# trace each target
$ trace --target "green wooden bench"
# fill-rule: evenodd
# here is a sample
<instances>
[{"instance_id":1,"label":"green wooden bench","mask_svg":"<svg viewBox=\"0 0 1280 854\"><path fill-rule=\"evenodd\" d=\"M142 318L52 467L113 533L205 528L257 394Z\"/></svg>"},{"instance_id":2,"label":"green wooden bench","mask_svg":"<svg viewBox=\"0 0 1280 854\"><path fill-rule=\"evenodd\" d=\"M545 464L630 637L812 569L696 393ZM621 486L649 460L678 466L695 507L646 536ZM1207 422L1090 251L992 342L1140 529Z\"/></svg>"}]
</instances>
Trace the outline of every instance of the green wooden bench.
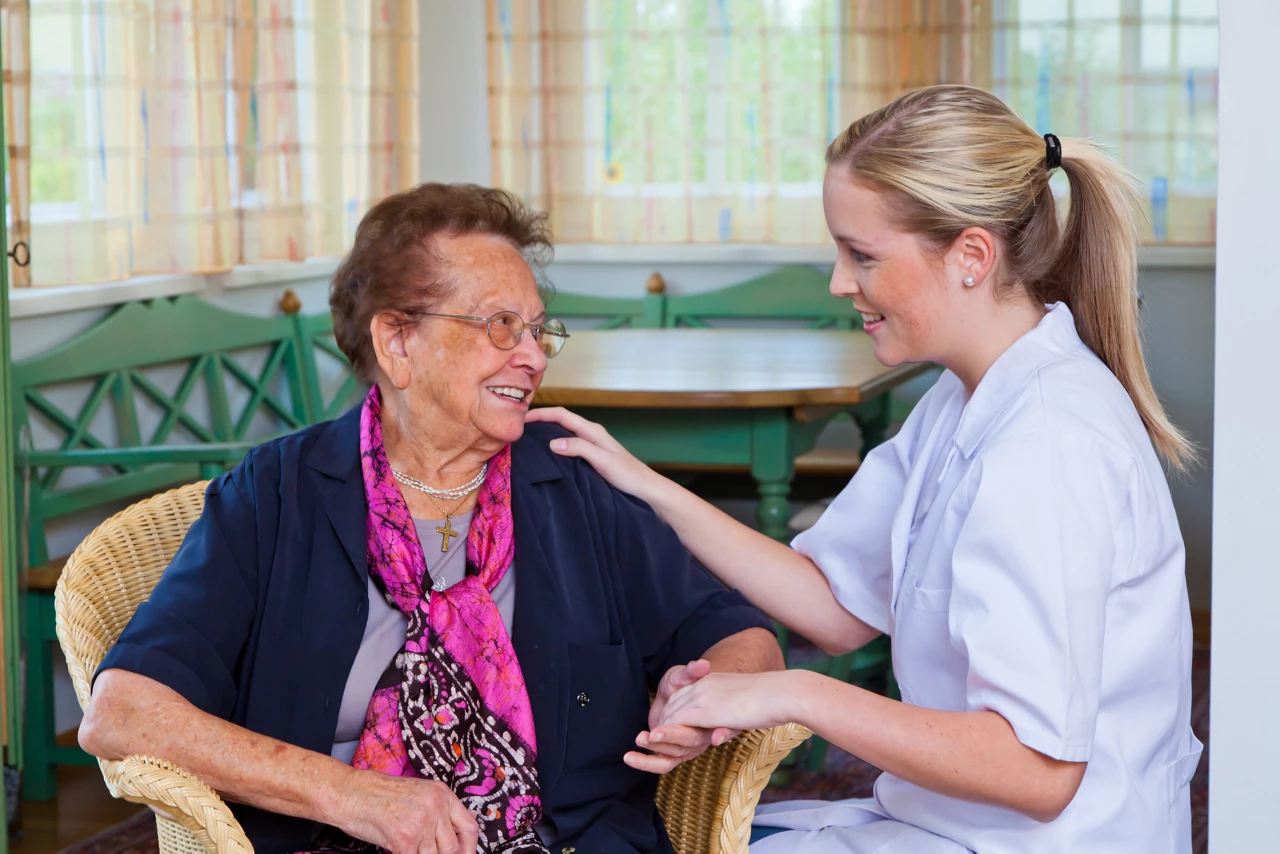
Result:
<instances>
[{"instance_id":1,"label":"green wooden bench","mask_svg":"<svg viewBox=\"0 0 1280 854\"><path fill-rule=\"evenodd\" d=\"M282 316L262 319L221 309L192 297L123 305L97 325L71 341L14 365L14 429L19 438L17 488L24 563L26 666L23 737L19 760L24 772L24 796L35 801L56 795L55 765L93 763L79 748L56 745L53 700L54 589L66 556L51 557L45 528L50 521L215 475L238 462L252 445L341 412L360 391L331 338L329 317ZM338 361L338 391L326 395L318 358Z\"/></svg>"}]
</instances>

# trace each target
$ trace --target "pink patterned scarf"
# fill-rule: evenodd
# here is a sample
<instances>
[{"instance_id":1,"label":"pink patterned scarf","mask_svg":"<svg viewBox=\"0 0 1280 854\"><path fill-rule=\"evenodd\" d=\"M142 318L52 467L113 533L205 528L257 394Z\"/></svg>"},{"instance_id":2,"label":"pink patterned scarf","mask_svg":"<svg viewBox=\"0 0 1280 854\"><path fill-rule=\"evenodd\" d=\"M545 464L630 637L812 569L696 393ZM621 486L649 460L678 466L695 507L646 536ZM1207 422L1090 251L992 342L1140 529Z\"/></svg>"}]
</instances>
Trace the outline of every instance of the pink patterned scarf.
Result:
<instances>
[{"instance_id":1,"label":"pink patterned scarf","mask_svg":"<svg viewBox=\"0 0 1280 854\"><path fill-rule=\"evenodd\" d=\"M511 501L511 451L508 445L491 460L466 542L467 576L442 593L433 592L413 519L389 467L383 445L380 392L375 384L365 400L361 415L361 462L367 503L368 559L370 573L390 603L408 617L407 643L392 665L395 679L384 679L372 697L352 765L398 776L423 777L445 783L478 819L480 852L546 852L533 827L541 818L534 723L526 686L513 647L491 594L513 561L514 543Z\"/></svg>"}]
</instances>

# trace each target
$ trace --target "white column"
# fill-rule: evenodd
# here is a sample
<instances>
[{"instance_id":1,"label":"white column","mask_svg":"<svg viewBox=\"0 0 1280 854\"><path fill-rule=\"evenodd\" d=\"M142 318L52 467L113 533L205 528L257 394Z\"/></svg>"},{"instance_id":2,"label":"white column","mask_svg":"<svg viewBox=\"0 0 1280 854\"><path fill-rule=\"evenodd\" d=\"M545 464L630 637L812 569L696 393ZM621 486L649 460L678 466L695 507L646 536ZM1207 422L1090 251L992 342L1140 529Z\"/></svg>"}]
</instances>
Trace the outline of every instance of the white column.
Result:
<instances>
[{"instance_id":1,"label":"white column","mask_svg":"<svg viewBox=\"0 0 1280 854\"><path fill-rule=\"evenodd\" d=\"M1210 806L1210 852L1273 851L1280 847L1276 808L1280 801L1280 739L1276 738L1280 711L1280 443L1280 381L1277 377L1276 323L1280 316L1280 278L1277 274L1275 204L1280 195L1280 117L1275 94L1276 33L1280 33L1280 4L1272 0L1221 0L1220 9L1219 213L1215 319L1215 399Z\"/></svg>"},{"instance_id":2,"label":"white column","mask_svg":"<svg viewBox=\"0 0 1280 854\"><path fill-rule=\"evenodd\" d=\"M488 117L486 6L485 0L420 0L420 123L421 181L470 182L488 185L491 181L490 139Z\"/></svg>"}]
</instances>

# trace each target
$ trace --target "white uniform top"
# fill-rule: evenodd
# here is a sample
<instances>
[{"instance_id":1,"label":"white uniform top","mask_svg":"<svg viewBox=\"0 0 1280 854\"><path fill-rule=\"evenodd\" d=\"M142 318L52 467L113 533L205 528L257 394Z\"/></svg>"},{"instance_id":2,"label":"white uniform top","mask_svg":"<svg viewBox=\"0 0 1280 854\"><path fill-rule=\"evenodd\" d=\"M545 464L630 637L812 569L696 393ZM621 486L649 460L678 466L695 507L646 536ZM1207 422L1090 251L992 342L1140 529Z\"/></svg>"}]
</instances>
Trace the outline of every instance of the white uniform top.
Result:
<instances>
[{"instance_id":1,"label":"white uniform top","mask_svg":"<svg viewBox=\"0 0 1280 854\"><path fill-rule=\"evenodd\" d=\"M944 797L885 773L875 787L877 805L889 818L928 830L978 852L1190 852L1189 783L1202 748L1190 730L1192 633L1184 572L1184 549L1164 473L1135 408L1119 381L1079 339L1068 307L1059 304L994 363L969 400L959 379L948 371L924 397L897 436L870 453L860 471L813 528L794 539L794 549L816 561L843 607L893 638L893 664L904 702L942 710L994 710L1007 720L1022 743L1055 759L1089 762L1079 792L1058 820L1042 824L1011 810Z\"/></svg>"}]
</instances>

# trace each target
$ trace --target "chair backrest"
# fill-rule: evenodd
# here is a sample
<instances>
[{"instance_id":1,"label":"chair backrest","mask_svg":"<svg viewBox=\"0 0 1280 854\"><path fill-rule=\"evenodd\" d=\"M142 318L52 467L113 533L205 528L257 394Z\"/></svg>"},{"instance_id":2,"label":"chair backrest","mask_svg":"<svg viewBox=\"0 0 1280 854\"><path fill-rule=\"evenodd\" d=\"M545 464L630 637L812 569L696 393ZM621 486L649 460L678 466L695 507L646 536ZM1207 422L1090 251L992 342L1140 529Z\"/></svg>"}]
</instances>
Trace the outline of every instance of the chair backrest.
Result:
<instances>
[{"instance_id":1,"label":"chair backrest","mask_svg":"<svg viewBox=\"0 0 1280 854\"><path fill-rule=\"evenodd\" d=\"M739 284L707 292L667 296L664 325L668 327L707 327L719 320L730 326L735 321L787 320L803 324L807 328L855 329L860 327L860 316L849 300L836 299L829 292L830 273L808 265L789 265Z\"/></svg>"},{"instance_id":2,"label":"chair backrest","mask_svg":"<svg viewBox=\"0 0 1280 854\"><path fill-rule=\"evenodd\" d=\"M139 606L147 598L172 559L191 525L202 514L206 480L158 494L135 504L106 520L84 539L68 559L55 590L56 629L80 705L87 708L93 675Z\"/></svg>"},{"instance_id":3,"label":"chair backrest","mask_svg":"<svg viewBox=\"0 0 1280 854\"><path fill-rule=\"evenodd\" d=\"M13 366L13 426L21 450L45 451L46 463L21 474L19 485L28 518L27 566L49 559L43 533L46 520L114 501L132 498L196 479L202 469L193 462L125 463L89 470L70 459L77 450L141 449L259 440L298 429L315 421L304 375L304 353L290 316L256 317L228 311L190 296L123 305L101 322L70 341Z\"/></svg>"}]
</instances>

